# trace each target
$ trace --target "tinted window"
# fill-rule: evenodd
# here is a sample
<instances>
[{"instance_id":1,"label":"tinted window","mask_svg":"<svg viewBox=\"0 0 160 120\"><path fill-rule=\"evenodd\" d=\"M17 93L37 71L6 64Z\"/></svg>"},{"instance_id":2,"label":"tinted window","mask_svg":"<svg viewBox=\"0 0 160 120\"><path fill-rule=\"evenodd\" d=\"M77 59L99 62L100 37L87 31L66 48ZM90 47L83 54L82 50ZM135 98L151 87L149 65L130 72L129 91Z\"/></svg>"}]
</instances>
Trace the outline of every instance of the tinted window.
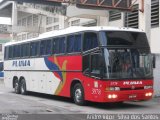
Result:
<instances>
[{"instance_id":1,"label":"tinted window","mask_svg":"<svg viewBox=\"0 0 160 120\"><path fill-rule=\"evenodd\" d=\"M21 47L21 57L25 57L29 56L29 43L25 43L27 44L22 44Z\"/></svg>"},{"instance_id":2,"label":"tinted window","mask_svg":"<svg viewBox=\"0 0 160 120\"><path fill-rule=\"evenodd\" d=\"M83 47L84 52L85 51L98 47L98 41L97 34L96 33L88 32L90 33L85 33L84 36Z\"/></svg>"},{"instance_id":3,"label":"tinted window","mask_svg":"<svg viewBox=\"0 0 160 120\"><path fill-rule=\"evenodd\" d=\"M55 38L52 43L53 52L54 54L58 54L59 52L59 38Z\"/></svg>"},{"instance_id":4,"label":"tinted window","mask_svg":"<svg viewBox=\"0 0 160 120\"><path fill-rule=\"evenodd\" d=\"M69 53L74 52L74 46L75 36L73 35L69 36L68 35L67 42L67 52Z\"/></svg>"},{"instance_id":5,"label":"tinted window","mask_svg":"<svg viewBox=\"0 0 160 120\"><path fill-rule=\"evenodd\" d=\"M13 46L9 46L9 57L10 59L13 58Z\"/></svg>"},{"instance_id":6,"label":"tinted window","mask_svg":"<svg viewBox=\"0 0 160 120\"><path fill-rule=\"evenodd\" d=\"M13 46L13 58L17 57L16 56L16 50L17 52L16 47L17 46Z\"/></svg>"},{"instance_id":7,"label":"tinted window","mask_svg":"<svg viewBox=\"0 0 160 120\"><path fill-rule=\"evenodd\" d=\"M41 40L40 49L40 55L45 55L45 53L46 41L44 39L42 42Z\"/></svg>"},{"instance_id":8,"label":"tinted window","mask_svg":"<svg viewBox=\"0 0 160 120\"><path fill-rule=\"evenodd\" d=\"M32 42L30 45L30 56L38 56L39 55L38 50L39 52L39 42Z\"/></svg>"},{"instance_id":9,"label":"tinted window","mask_svg":"<svg viewBox=\"0 0 160 120\"><path fill-rule=\"evenodd\" d=\"M94 76L99 76L100 75L103 70L104 72L104 69L105 63L103 58L102 55L98 54L93 54L91 57L91 74L96 75Z\"/></svg>"},{"instance_id":10,"label":"tinted window","mask_svg":"<svg viewBox=\"0 0 160 120\"><path fill-rule=\"evenodd\" d=\"M40 51L40 55L47 55L51 54L51 40L43 40L42 42L41 40Z\"/></svg>"},{"instance_id":11,"label":"tinted window","mask_svg":"<svg viewBox=\"0 0 160 120\"><path fill-rule=\"evenodd\" d=\"M5 47L5 54L4 58L6 61L9 57L9 47Z\"/></svg>"},{"instance_id":12,"label":"tinted window","mask_svg":"<svg viewBox=\"0 0 160 120\"><path fill-rule=\"evenodd\" d=\"M76 52L80 52L81 50L81 35L70 35L69 37L68 35L67 42L67 52L69 53Z\"/></svg>"},{"instance_id":13,"label":"tinted window","mask_svg":"<svg viewBox=\"0 0 160 120\"><path fill-rule=\"evenodd\" d=\"M81 50L81 45L82 47L81 42L81 35L76 35L75 38L74 51L76 52L80 52Z\"/></svg>"},{"instance_id":14,"label":"tinted window","mask_svg":"<svg viewBox=\"0 0 160 120\"><path fill-rule=\"evenodd\" d=\"M17 45L13 46L13 58L21 57L20 56L20 45Z\"/></svg>"},{"instance_id":15,"label":"tinted window","mask_svg":"<svg viewBox=\"0 0 160 120\"><path fill-rule=\"evenodd\" d=\"M90 56L88 55L84 56L83 57L83 73L85 74L89 74L90 70Z\"/></svg>"},{"instance_id":16,"label":"tinted window","mask_svg":"<svg viewBox=\"0 0 160 120\"><path fill-rule=\"evenodd\" d=\"M46 55L52 54L51 53L51 40L47 40L46 43Z\"/></svg>"},{"instance_id":17,"label":"tinted window","mask_svg":"<svg viewBox=\"0 0 160 120\"><path fill-rule=\"evenodd\" d=\"M65 37L63 37L59 39L59 53L65 53Z\"/></svg>"},{"instance_id":18,"label":"tinted window","mask_svg":"<svg viewBox=\"0 0 160 120\"><path fill-rule=\"evenodd\" d=\"M107 42L103 42L105 45L106 47L106 43L108 45L131 45L138 46L149 47L148 41L145 33L137 32L117 31L107 31L109 32L105 32L105 36L103 37L104 41L108 41Z\"/></svg>"},{"instance_id":19,"label":"tinted window","mask_svg":"<svg viewBox=\"0 0 160 120\"><path fill-rule=\"evenodd\" d=\"M3 71L4 68L3 63L4 62L0 62L0 71Z\"/></svg>"},{"instance_id":20,"label":"tinted window","mask_svg":"<svg viewBox=\"0 0 160 120\"><path fill-rule=\"evenodd\" d=\"M53 48L52 46L53 50L53 54L65 53L65 37L61 37L63 38L55 38L52 43L52 44Z\"/></svg>"}]
</instances>

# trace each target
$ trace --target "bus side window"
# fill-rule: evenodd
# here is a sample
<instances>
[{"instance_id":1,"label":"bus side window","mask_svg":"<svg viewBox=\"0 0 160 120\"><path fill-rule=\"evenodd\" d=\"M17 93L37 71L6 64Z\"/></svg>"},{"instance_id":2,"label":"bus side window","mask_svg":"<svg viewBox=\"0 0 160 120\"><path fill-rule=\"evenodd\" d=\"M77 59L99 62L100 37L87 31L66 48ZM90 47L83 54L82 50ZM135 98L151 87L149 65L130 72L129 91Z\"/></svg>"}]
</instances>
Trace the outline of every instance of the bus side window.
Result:
<instances>
[{"instance_id":1,"label":"bus side window","mask_svg":"<svg viewBox=\"0 0 160 120\"><path fill-rule=\"evenodd\" d=\"M68 35L67 42L67 51L68 53L79 52L81 51L81 35L70 35L69 37Z\"/></svg>"},{"instance_id":2,"label":"bus side window","mask_svg":"<svg viewBox=\"0 0 160 120\"><path fill-rule=\"evenodd\" d=\"M74 52L74 42L75 36L73 35L71 35L67 37L67 52L70 53Z\"/></svg>"},{"instance_id":3,"label":"bus side window","mask_svg":"<svg viewBox=\"0 0 160 120\"><path fill-rule=\"evenodd\" d=\"M0 72L4 70L3 62L0 62ZM0 77L1 77L1 76L0 75Z\"/></svg>"},{"instance_id":4,"label":"bus side window","mask_svg":"<svg viewBox=\"0 0 160 120\"><path fill-rule=\"evenodd\" d=\"M13 46L13 58L16 58L16 54L17 50L16 51L16 46Z\"/></svg>"},{"instance_id":5,"label":"bus side window","mask_svg":"<svg viewBox=\"0 0 160 120\"><path fill-rule=\"evenodd\" d=\"M50 55L51 53L51 40L47 40L46 43L46 55Z\"/></svg>"},{"instance_id":6,"label":"bus side window","mask_svg":"<svg viewBox=\"0 0 160 120\"><path fill-rule=\"evenodd\" d=\"M40 55L50 55L51 53L51 40L42 40L40 46Z\"/></svg>"},{"instance_id":7,"label":"bus side window","mask_svg":"<svg viewBox=\"0 0 160 120\"><path fill-rule=\"evenodd\" d=\"M25 43L27 44L22 44L21 47L21 57L29 57L29 43Z\"/></svg>"},{"instance_id":8,"label":"bus side window","mask_svg":"<svg viewBox=\"0 0 160 120\"><path fill-rule=\"evenodd\" d=\"M25 52L24 56L27 57L31 56L30 55L30 53L29 49L30 51L29 46L31 44L28 43L26 44L25 45Z\"/></svg>"},{"instance_id":9,"label":"bus side window","mask_svg":"<svg viewBox=\"0 0 160 120\"><path fill-rule=\"evenodd\" d=\"M75 41L74 48L74 52L81 52L81 39L82 37L80 33L79 35L75 35Z\"/></svg>"},{"instance_id":10,"label":"bus side window","mask_svg":"<svg viewBox=\"0 0 160 120\"><path fill-rule=\"evenodd\" d=\"M20 47L21 53L21 57L24 57L24 51L25 53L24 49L25 45L23 44L22 43Z\"/></svg>"},{"instance_id":11,"label":"bus side window","mask_svg":"<svg viewBox=\"0 0 160 120\"><path fill-rule=\"evenodd\" d=\"M5 54L4 59L7 60L8 60L9 56L9 47L5 47Z\"/></svg>"},{"instance_id":12,"label":"bus side window","mask_svg":"<svg viewBox=\"0 0 160 120\"><path fill-rule=\"evenodd\" d=\"M59 52L59 38L54 38L52 44L53 54L58 54Z\"/></svg>"},{"instance_id":13,"label":"bus side window","mask_svg":"<svg viewBox=\"0 0 160 120\"><path fill-rule=\"evenodd\" d=\"M30 46L30 54L33 58L33 56L38 56L39 52L38 54L39 46L39 42L32 42Z\"/></svg>"},{"instance_id":14,"label":"bus side window","mask_svg":"<svg viewBox=\"0 0 160 120\"><path fill-rule=\"evenodd\" d=\"M89 32L84 34L83 47L83 51L85 51L98 47L98 39L97 34L92 32Z\"/></svg>"},{"instance_id":15,"label":"bus side window","mask_svg":"<svg viewBox=\"0 0 160 120\"><path fill-rule=\"evenodd\" d=\"M42 40L40 44L40 55L45 55L45 50L46 44L46 40Z\"/></svg>"},{"instance_id":16,"label":"bus side window","mask_svg":"<svg viewBox=\"0 0 160 120\"><path fill-rule=\"evenodd\" d=\"M9 46L9 59L12 59L13 57L13 46Z\"/></svg>"},{"instance_id":17,"label":"bus side window","mask_svg":"<svg viewBox=\"0 0 160 120\"><path fill-rule=\"evenodd\" d=\"M59 53L65 53L65 37L63 37L59 39Z\"/></svg>"},{"instance_id":18,"label":"bus side window","mask_svg":"<svg viewBox=\"0 0 160 120\"><path fill-rule=\"evenodd\" d=\"M13 46L13 58L17 58L20 57L20 45L17 45Z\"/></svg>"},{"instance_id":19,"label":"bus side window","mask_svg":"<svg viewBox=\"0 0 160 120\"><path fill-rule=\"evenodd\" d=\"M87 55L83 56L83 72L84 74L88 74L89 76L90 72L90 55Z\"/></svg>"}]
</instances>

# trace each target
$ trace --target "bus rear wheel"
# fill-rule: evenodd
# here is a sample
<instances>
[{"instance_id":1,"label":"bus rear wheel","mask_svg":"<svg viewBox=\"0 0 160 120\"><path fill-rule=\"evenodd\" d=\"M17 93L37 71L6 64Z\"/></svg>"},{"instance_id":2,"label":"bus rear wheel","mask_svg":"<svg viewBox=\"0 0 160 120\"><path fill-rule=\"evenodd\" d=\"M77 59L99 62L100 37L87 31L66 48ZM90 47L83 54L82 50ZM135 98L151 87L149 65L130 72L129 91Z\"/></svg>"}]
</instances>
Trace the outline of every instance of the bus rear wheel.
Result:
<instances>
[{"instance_id":1,"label":"bus rear wheel","mask_svg":"<svg viewBox=\"0 0 160 120\"><path fill-rule=\"evenodd\" d=\"M26 87L26 83L24 79L22 79L20 83L20 92L22 95L26 95L27 93Z\"/></svg>"},{"instance_id":2,"label":"bus rear wheel","mask_svg":"<svg viewBox=\"0 0 160 120\"><path fill-rule=\"evenodd\" d=\"M14 89L16 94L20 94L20 87L17 79L16 81L15 79L14 84Z\"/></svg>"},{"instance_id":3,"label":"bus rear wheel","mask_svg":"<svg viewBox=\"0 0 160 120\"><path fill-rule=\"evenodd\" d=\"M78 83L74 85L73 92L73 96L74 102L78 105L85 105L84 94L84 90L81 84L79 83Z\"/></svg>"}]
</instances>

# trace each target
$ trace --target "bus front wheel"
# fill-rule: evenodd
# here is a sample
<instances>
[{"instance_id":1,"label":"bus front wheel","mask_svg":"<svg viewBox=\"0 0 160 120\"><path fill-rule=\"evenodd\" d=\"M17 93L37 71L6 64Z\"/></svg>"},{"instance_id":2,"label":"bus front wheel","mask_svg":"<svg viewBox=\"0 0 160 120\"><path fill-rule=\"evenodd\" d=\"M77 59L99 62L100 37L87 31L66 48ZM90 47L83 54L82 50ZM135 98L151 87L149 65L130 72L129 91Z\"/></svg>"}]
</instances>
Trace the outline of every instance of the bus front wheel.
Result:
<instances>
[{"instance_id":1,"label":"bus front wheel","mask_svg":"<svg viewBox=\"0 0 160 120\"><path fill-rule=\"evenodd\" d=\"M27 93L26 87L26 83L24 79L22 79L20 83L20 91L22 95L26 95Z\"/></svg>"},{"instance_id":2,"label":"bus front wheel","mask_svg":"<svg viewBox=\"0 0 160 120\"><path fill-rule=\"evenodd\" d=\"M74 102L78 105L85 105L84 94L84 90L81 84L79 83L78 83L74 85L73 92L73 96Z\"/></svg>"}]
</instances>

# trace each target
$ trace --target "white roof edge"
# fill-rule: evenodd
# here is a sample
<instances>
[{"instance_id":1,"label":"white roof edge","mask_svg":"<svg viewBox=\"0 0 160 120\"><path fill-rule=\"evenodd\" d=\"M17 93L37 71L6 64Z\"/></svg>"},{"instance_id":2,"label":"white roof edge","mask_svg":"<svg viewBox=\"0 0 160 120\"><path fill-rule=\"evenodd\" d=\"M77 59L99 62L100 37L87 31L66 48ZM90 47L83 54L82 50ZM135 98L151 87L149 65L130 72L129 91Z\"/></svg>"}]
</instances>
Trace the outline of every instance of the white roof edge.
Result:
<instances>
[{"instance_id":1,"label":"white roof edge","mask_svg":"<svg viewBox=\"0 0 160 120\"><path fill-rule=\"evenodd\" d=\"M79 32L86 31L104 31L102 30L111 31L109 30L116 31L124 31L139 32L145 32L139 29L129 28L125 27L119 28L121 27L115 27L101 26L89 27L73 26L74 27L70 27L65 29L54 31L44 33L39 36L39 37L26 40L13 42L6 43L5 46L7 45L11 45L13 44L26 42L33 41L39 39L45 39L43 38L58 36L68 34Z\"/></svg>"}]
</instances>

